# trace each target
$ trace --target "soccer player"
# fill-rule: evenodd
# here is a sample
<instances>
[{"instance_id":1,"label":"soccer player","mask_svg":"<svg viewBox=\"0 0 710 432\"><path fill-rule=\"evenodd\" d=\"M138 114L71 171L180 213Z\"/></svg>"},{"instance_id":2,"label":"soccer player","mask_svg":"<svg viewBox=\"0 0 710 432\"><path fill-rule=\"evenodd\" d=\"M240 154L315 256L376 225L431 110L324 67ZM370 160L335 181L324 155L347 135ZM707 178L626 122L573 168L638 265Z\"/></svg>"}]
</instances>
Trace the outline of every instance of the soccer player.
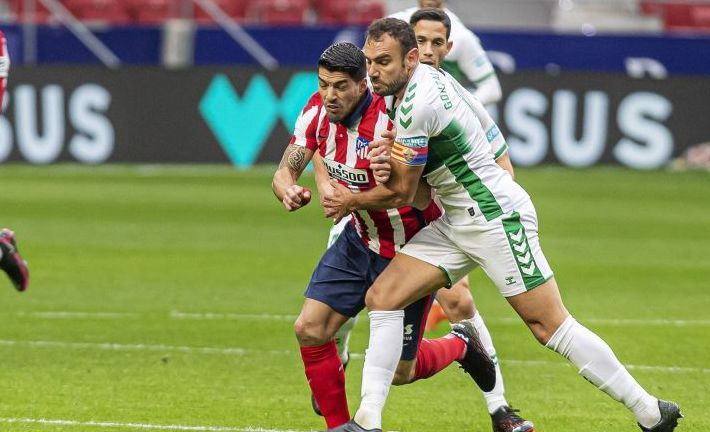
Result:
<instances>
[{"instance_id":1,"label":"soccer player","mask_svg":"<svg viewBox=\"0 0 710 432\"><path fill-rule=\"evenodd\" d=\"M437 298L452 322L468 320L473 323L487 351L496 365L496 385L492 392L483 392L492 421L494 432L534 432L533 423L520 417L509 405L505 397L504 383L492 338L480 314L476 309L469 287L468 276L465 277L448 289L443 287L437 291ZM417 41L420 62L440 69L443 60L451 49L453 43L449 38L453 29L452 24L446 12L441 9L431 8L421 8L412 14L409 21L413 28ZM497 164L513 175L513 169L503 136L499 134L500 150L493 155ZM495 125L491 120L484 128L494 130ZM482 112L479 118L484 121L490 118ZM430 312L427 323L431 321L434 312ZM480 109L481 105L474 105Z\"/></svg>"},{"instance_id":2,"label":"soccer player","mask_svg":"<svg viewBox=\"0 0 710 432\"><path fill-rule=\"evenodd\" d=\"M393 373L392 362L399 356L402 327L402 307L481 266L540 343L564 356L578 368L580 374L595 386L626 406L634 415L642 431L669 432L676 428L681 412L675 403L660 400L646 392L622 365L604 341L573 318L563 304L555 279L539 244L536 213L529 195L494 160L487 142L501 132L484 128L480 119L483 111L475 108L477 102L454 80L428 65L419 64L416 38L409 24L397 19L385 18L374 22L368 29L364 50L368 65L368 73L375 93L388 97L388 108L395 123L396 133L383 134L394 139L391 157L393 161L389 181L356 195L332 181L333 191L322 199L328 217L338 218L352 211L407 205L412 202L423 175L444 208L444 215L424 228L400 250L368 291L365 302L371 314L370 341L363 370L361 403L353 419L335 431L382 431L382 411Z\"/></svg>"},{"instance_id":3,"label":"soccer player","mask_svg":"<svg viewBox=\"0 0 710 432\"><path fill-rule=\"evenodd\" d=\"M13 232L7 228L3 228L0 232L0 267L8 276L17 290L22 291L26 290L29 282L29 272L26 263L21 257L17 248ZM0 30L0 112L2 109L3 100L10 63L4 34Z\"/></svg>"},{"instance_id":4,"label":"soccer player","mask_svg":"<svg viewBox=\"0 0 710 432\"><path fill-rule=\"evenodd\" d=\"M413 7L391 15L392 18L397 18L409 23L413 14L418 10L424 8L434 8L443 10L451 20L450 40L453 44L445 59L441 64L441 68L448 72L461 83L469 82L475 87L470 91L482 104L486 105L498 102L502 97L502 89L494 69L477 36L465 26L453 12L446 8L444 0L418 0L418 7Z\"/></svg>"},{"instance_id":5,"label":"soccer player","mask_svg":"<svg viewBox=\"0 0 710 432\"><path fill-rule=\"evenodd\" d=\"M17 247L13 232L7 228L3 228L0 232L0 267L8 276L15 287L19 291L26 291L29 281L29 271L26 263L22 258Z\"/></svg>"},{"instance_id":6,"label":"soccer player","mask_svg":"<svg viewBox=\"0 0 710 432\"><path fill-rule=\"evenodd\" d=\"M324 253L313 274L305 293L305 300L295 328L309 385L329 428L336 427L350 420L345 391L343 367L332 338L338 328L364 308L365 293L370 285L404 243L440 214L438 205L430 201L430 192L426 189L425 209L421 211L409 206L393 206L389 209L353 212L350 222L332 246ZM361 50L350 43L338 43L327 48L318 61L318 90L307 103L297 121L292 139L274 176L272 189L287 210L294 211L308 204L312 196L310 191L298 185L297 181L310 159L314 158L317 184L321 198L330 192L329 177L355 191L366 191L377 185L367 157L370 142L392 126L381 97L372 94L367 85L365 59ZM481 343L473 326L468 322L453 324L450 335L421 342L424 322L433 297L424 295L402 311L402 326L397 357L390 367L398 372L387 377L390 383L403 384L430 377L456 360L484 390L491 390L495 384L495 368Z\"/></svg>"}]
</instances>

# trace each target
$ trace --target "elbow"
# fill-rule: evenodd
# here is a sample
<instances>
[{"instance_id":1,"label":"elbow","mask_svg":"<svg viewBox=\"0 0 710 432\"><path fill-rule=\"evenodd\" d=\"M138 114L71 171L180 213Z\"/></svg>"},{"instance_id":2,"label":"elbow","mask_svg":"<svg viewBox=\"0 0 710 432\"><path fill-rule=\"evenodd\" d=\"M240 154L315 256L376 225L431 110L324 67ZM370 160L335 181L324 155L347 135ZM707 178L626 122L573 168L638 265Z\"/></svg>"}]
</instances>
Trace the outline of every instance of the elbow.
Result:
<instances>
[{"instance_id":1,"label":"elbow","mask_svg":"<svg viewBox=\"0 0 710 432\"><path fill-rule=\"evenodd\" d=\"M415 199L416 190L411 192L407 191L393 191L391 195L390 201L392 204L392 208L398 208L412 205Z\"/></svg>"}]
</instances>

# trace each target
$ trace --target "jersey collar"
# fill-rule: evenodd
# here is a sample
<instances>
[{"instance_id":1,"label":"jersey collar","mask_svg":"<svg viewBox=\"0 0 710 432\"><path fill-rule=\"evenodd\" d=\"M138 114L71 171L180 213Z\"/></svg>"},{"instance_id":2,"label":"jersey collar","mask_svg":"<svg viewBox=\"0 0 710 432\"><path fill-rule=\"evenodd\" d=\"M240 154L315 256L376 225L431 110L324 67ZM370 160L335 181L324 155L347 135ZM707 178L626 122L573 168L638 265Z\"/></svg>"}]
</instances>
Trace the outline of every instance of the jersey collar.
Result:
<instances>
[{"instance_id":1,"label":"jersey collar","mask_svg":"<svg viewBox=\"0 0 710 432\"><path fill-rule=\"evenodd\" d=\"M340 124L349 129L353 127L361 118L366 109L368 108L373 98L371 93L369 89L366 89L366 92L362 99L359 103L355 108L352 113L339 122Z\"/></svg>"}]
</instances>

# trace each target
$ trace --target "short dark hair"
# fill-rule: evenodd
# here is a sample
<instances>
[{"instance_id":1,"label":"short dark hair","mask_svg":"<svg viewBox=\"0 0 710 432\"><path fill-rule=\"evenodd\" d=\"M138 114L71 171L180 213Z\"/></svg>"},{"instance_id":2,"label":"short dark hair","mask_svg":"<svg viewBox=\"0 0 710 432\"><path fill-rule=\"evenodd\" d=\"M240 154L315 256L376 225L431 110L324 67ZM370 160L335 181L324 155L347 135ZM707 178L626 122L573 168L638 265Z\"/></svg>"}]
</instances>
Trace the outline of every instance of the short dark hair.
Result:
<instances>
[{"instance_id":1,"label":"short dark hair","mask_svg":"<svg viewBox=\"0 0 710 432\"><path fill-rule=\"evenodd\" d=\"M446 31L446 35L447 41L450 37L451 33L451 21L447 14L443 10L435 8L425 8L417 10L411 17L409 22L413 28L416 24L416 23L423 20L440 22L445 25Z\"/></svg>"},{"instance_id":2,"label":"short dark hair","mask_svg":"<svg viewBox=\"0 0 710 432\"><path fill-rule=\"evenodd\" d=\"M394 18L382 18L371 23L367 30L366 39L380 40L383 35L387 34L400 43L403 59L409 51L417 47L416 37L411 26L406 22L402 20Z\"/></svg>"},{"instance_id":3,"label":"short dark hair","mask_svg":"<svg viewBox=\"0 0 710 432\"><path fill-rule=\"evenodd\" d=\"M348 74L354 81L360 81L366 77L366 59L364 54L360 48L349 42L340 42L331 45L322 53L318 61L318 67L322 67L331 72L343 72Z\"/></svg>"}]
</instances>

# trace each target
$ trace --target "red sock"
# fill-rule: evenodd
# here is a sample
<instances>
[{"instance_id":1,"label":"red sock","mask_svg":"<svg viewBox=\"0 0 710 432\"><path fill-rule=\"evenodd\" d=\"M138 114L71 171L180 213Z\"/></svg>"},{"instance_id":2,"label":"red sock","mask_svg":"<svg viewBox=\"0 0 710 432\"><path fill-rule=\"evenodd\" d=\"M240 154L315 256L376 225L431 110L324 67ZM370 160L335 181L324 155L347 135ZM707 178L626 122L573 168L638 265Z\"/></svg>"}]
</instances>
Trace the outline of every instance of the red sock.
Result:
<instances>
[{"instance_id":1,"label":"red sock","mask_svg":"<svg viewBox=\"0 0 710 432\"><path fill-rule=\"evenodd\" d=\"M413 381L430 377L442 370L456 360L462 357L466 346L463 340L454 336L446 336L432 340L422 339L420 344L416 356L415 375Z\"/></svg>"},{"instance_id":2,"label":"red sock","mask_svg":"<svg viewBox=\"0 0 710 432\"><path fill-rule=\"evenodd\" d=\"M328 428L333 428L348 422L350 418L345 389L345 378L343 366L337 351L335 340L321 346L313 347L301 347L300 350L310 388L326 421Z\"/></svg>"}]
</instances>

